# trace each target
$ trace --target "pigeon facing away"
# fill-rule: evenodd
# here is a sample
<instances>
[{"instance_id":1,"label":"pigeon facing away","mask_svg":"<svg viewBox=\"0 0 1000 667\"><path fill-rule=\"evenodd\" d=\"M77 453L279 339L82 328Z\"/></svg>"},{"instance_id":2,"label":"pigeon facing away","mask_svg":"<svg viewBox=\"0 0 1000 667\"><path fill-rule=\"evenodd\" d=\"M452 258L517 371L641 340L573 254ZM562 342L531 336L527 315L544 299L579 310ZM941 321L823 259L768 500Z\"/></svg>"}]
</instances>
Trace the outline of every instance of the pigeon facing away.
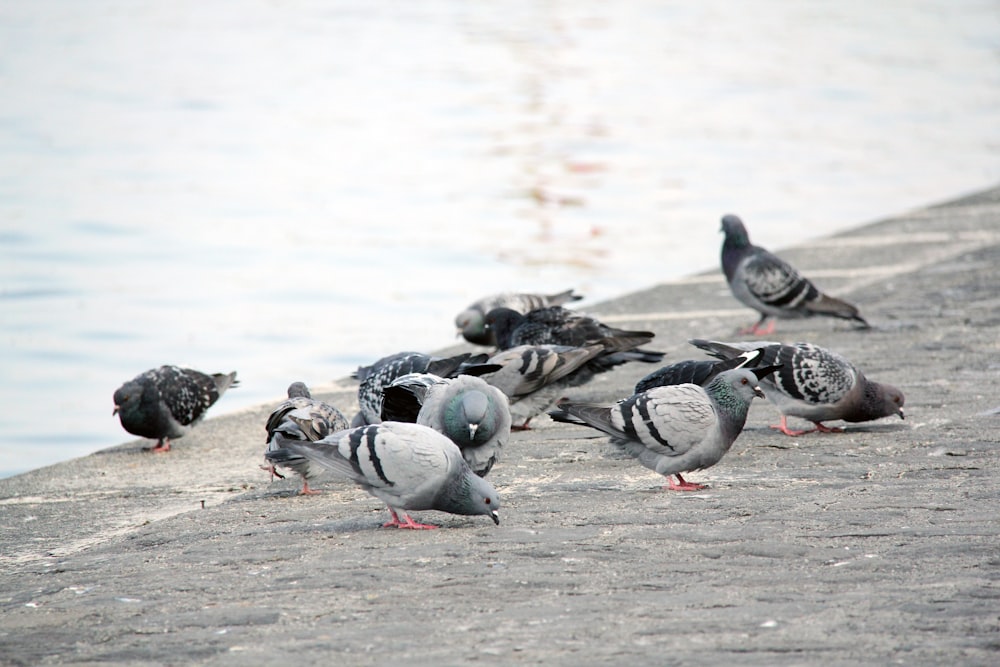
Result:
<instances>
[{"instance_id":1,"label":"pigeon facing away","mask_svg":"<svg viewBox=\"0 0 1000 667\"><path fill-rule=\"evenodd\" d=\"M359 368L353 376L361 382L358 389L359 412L354 419L351 426L379 423L381 419L381 410L383 391L396 378L409 373L429 373L442 377L451 377L460 372L476 373L477 369L470 365L486 360L486 354L474 356L466 353L447 358L437 358L417 352L401 352L380 359L371 365Z\"/></svg>"},{"instance_id":2,"label":"pigeon facing away","mask_svg":"<svg viewBox=\"0 0 1000 667\"><path fill-rule=\"evenodd\" d=\"M483 380L502 391L510 401L509 407L515 430L526 430L531 419L552 405L566 387L579 386L590 380L596 372L600 372L604 365L598 365L597 370L590 368L587 364L605 351L602 345L595 344L583 347L552 345L522 345L498 352L488 359L487 363L500 366L500 370L482 376Z\"/></svg>"},{"instance_id":3,"label":"pigeon facing away","mask_svg":"<svg viewBox=\"0 0 1000 667\"><path fill-rule=\"evenodd\" d=\"M195 370L165 365L140 374L117 389L114 394L114 414L118 414L122 426L129 433L143 437L157 439L158 443L150 451L159 452L170 451L170 438L181 438L193 426L202 419L206 410L216 402L229 387L237 385L236 373L208 375Z\"/></svg>"},{"instance_id":4,"label":"pigeon facing away","mask_svg":"<svg viewBox=\"0 0 1000 667\"><path fill-rule=\"evenodd\" d=\"M431 428L416 424L393 422L385 422L338 432L316 442L285 440L281 434L277 434L279 448L267 453L266 458L275 465L282 465L291 457L301 456L336 473L354 480L359 486L388 505L392 519L383 526L413 529L430 529L438 526L416 523L407 511L434 510L463 515L487 515L498 525L500 500L494 488L470 469L457 446L446 437Z\"/></svg>"},{"instance_id":5,"label":"pigeon facing away","mask_svg":"<svg viewBox=\"0 0 1000 667\"><path fill-rule=\"evenodd\" d=\"M704 386L718 374L727 370L756 365L763 353L759 350L750 350L735 357L719 361L709 360L687 360L663 367L647 375L636 384L634 391L638 393L660 386L665 386L689 383Z\"/></svg>"},{"instance_id":6,"label":"pigeon facing away","mask_svg":"<svg viewBox=\"0 0 1000 667\"><path fill-rule=\"evenodd\" d=\"M407 374L396 379L385 389L381 416L383 421L411 422L430 427L446 436L459 447L465 460L477 475L484 477L499 459L502 449L510 438L511 420L507 397L499 390L478 377L463 375L450 379L441 378L431 374Z\"/></svg>"},{"instance_id":7,"label":"pigeon facing away","mask_svg":"<svg viewBox=\"0 0 1000 667\"><path fill-rule=\"evenodd\" d=\"M722 269L731 290L736 299L760 313L760 319L740 334L768 335L774 331L774 321L765 329L761 327L769 317L782 318L800 318L821 315L849 320L866 329L870 326L854 305L822 293L806 278L800 275L790 264L763 248L751 244L747 231L741 219L733 214L722 217L722 230L725 234L721 255Z\"/></svg>"},{"instance_id":8,"label":"pigeon facing away","mask_svg":"<svg viewBox=\"0 0 1000 667\"><path fill-rule=\"evenodd\" d=\"M727 343L695 339L689 343L718 358L725 359L740 355L747 349L760 349L763 353L757 364L781 364L781 369L763 382L767 398L782 414L780 425L771 427L787 435L797 436L815 431L826 432L838 432L843 429L826 427L822 422L836 419L852 422L865 422L893 415L904 418L904 396L897 387L868 380L862 372L842 356L819 346L803 342L789 345L778 343L742 342ZM786 422L789 415L814 422L816 428L806 431L789 429Z\"/></svg>"},{"instance_id":9,"label":"pigeon facing away","mask_svg":"<svg viewBox=\"0 0 1000 667\"><path fill-rule=\"evenodd\" d=\"M268 453L279 448L275 434L280 433L285 440L316 441L326 437L335 432L348 429L349 423L342 413L335 407L311 397L308 387L303 382L294 382L287 389L288 398L273 410L266 423ZM304 457L290 457L282 466L290 469L303 479L302 495L309 495L320 492L309 488L309 479L321 471ZM279 477L283 477L275 468L272 463L261 467Z\"/></svg>"},{"instance_id":10,"label":"pigeon facing away","mask_svg":"<svg viewBox=\"0 0 1000 667\"><path fill-rule=\"evenodd\" d=\"M706 486L685 481L680 473L707 468L717 463L730 448L743 428L752 399L763 394L758 386L759 379L774 371L774 367L755 369L734 369L718 374L705 388L693 383L658 387L634 395L609 406L563 400L550 415L557 421L587 425L611 436L611 441L646 467L668 477L670 490L685 491L701 490ZM678 478L676 484L670 476Z\"/></svg>"},{"instance_id":11,"label":"pigeon facing away","mask_svg":"<svg viewBox=\"0 0 1000 667\"><path fill-rule=\"evenodd\" d=\"M508 308L520 313L526 313L534 309L560 305L582 299L582 295L575 295L572 289L560 293L549 295L526 293L503 293L491 295L477 300L456 316L455 323L462 336L470 343L495 347L496 341L492 333L487 330L485 319L490 310L501 307Z\"/></svg>"}]
</instances>

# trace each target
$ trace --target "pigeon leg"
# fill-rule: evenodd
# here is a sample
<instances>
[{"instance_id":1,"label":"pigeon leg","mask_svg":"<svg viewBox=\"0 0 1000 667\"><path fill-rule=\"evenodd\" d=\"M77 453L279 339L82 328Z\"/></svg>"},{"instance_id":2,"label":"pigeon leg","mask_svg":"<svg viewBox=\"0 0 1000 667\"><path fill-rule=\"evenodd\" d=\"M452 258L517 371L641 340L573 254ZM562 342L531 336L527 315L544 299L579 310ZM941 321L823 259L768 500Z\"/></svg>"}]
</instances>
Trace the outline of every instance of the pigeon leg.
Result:
<instances>
[{"instance_id":1,"label":"pigeon leg","mask_svg":"<svg viewBox=\"0 0 1000 667\"><path fill-rule=\"evenodd\" d=\"M284 480L285 476L278 472L274 465L261 464L259 467L263 470L269 472L271 477L271 482L276 477Z\"/></svg>"},{"instance_id":2,"label":"pigeon leg","mask_svg":"<svg viewBox=\"0 0 1000 667\"><path fill-rule=\"evenodd\" d=\"M383 527L394 527L402 529L436 529L440 526L425 524L416 523L407 513L402 513L405 520L401 521L398 515L394 509L390 507L389 509L392 516L392 520L383 524Z\"/></svg>"},{"instance_id":3,"label":"pigeon leg","mask_svg":"<svg viewBox=\"0 0 1000 667\"><path fill-rule=\"evenodd\" d=\"M511 428L512 431L524 431L531 430L529 423L533 417L530 417L525 420L523 424L519 425L512 425Z\"/></svg>"},{"instance_id":4,"label":"pigeon leg","mask_svg":"<svg viewBox=\"0 0 1000 667\"><path fill-rule=\"evenodd\" d=\"M301 492L300 490L300 495L317 495L321 494L321 491L315 490L310 488L307 480L303 480L303 486Z\"/></svg>"},{"instance_id":5,"label":"pigeon leg","mask_svg":"<svg viewBox=\"0 0 1000 667\"><path fill-rule=\"evenodd\" d=\"M798 436L814 432L821 429L799 430L792 430L787 427L787 417L783 414L780 421L780 425L770 425L770 428L777 430L788 436ZM825 429L828 427L822 427Z\"/></svg>"},{"instance_id":6,"label":"pigeon leg","mask_svg":"<svg viewBox=\"0 0 1000 667\"><path fill-rule=\"evenodd\" d=\"M665 488L675 491L696 491L708 488L707 485L699 484L685 481L679 473L674 475L677 479L676 484L672 478L668 476L669 485Z\"/></svg>"},{"instance_id":7,"label":"pigeon leg","mask_svg":"<svg viewBox=\"0 0 1000 667\"><path fill-rule=\"evenodd\" d=\"M741 335L757 335L759 336L768 335L774 332L775 328L775 320L772 319L766 328L762 328L762 326L769 316L767 315L762 315L760 319L751 326L741 329L737 332Z\"/></svg>"},{"instance_id":8,"label":"pigeon leg","mask_svg":"<svg viewBox=\"0 0 1000 667\"><path fill-rule=\"evenodd\" d=\"M157 445L147 450L156 453L162 453L170 451L171 446L170 443L169 438L164 438L159 441Z\"/></svg>"},{"instance_id":9,"label":"pigeon leg","mask_svg":"<svg viewBox=\"0 0 1000 667\"><path fill-rule=\"evenodd\" d=\"M814 422L816 427L814 430L819 432L826 433L843 433L844 429L840 427L829 427L819 422Z\"/></svg>"}]
</instances>

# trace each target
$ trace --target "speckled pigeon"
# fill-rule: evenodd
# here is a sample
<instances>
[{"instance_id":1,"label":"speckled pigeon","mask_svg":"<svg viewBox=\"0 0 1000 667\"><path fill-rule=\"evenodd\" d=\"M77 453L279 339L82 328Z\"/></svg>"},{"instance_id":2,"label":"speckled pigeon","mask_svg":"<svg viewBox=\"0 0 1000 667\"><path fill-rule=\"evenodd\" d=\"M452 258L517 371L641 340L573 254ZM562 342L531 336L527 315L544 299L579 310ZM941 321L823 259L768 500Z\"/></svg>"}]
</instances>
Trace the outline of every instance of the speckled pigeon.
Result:
<instances>
[{"instance_id":1,"label":"speckled pigeon","mask_svg":"<svg viewBox=\"0 0 1000 667\"><path fill-rule=\"evenodd\" d=\"M735 369L718 374L705 388L691 383L657 387L621 400L611 406L562 400L550 414L557 421L587 425L611 436L611 441L646 467L668 477L668 489L680 491L700 490L706 486L685 481L680 473L708 468L718 462L731 447L743 428L752 398L764 395L758 386L759 378L775 370L771 368ZM670 475L677 477L676 484Z\"/></svg>"},{"instance_id":2,"label":"speckled pigeon","mask_svg":"<svg viewBox=\"0 0 1000 667\"><path fill-rule=\"evenodd\" d=\"M182 437L204 417L205 411L217 401L228 388L237 385L236 373L209 375L195 370L165 365L142 373L124 384L114 392L114 414L118 414L122 426L129 433L147 438L158 439L158 444L150 450L158 453L169 451L171 446L170 440Z\"/></svg>"},{"instance_id":3,"label":"speckled pigeon","mask_svg":"<svg viewBox=\"0 0 1000 667\"><path fill-rule=\"evenodd\" d=\"M381 416L383 421L411 422L427 426L445 435L459 447L466 461L477 475L485 476L500 458L502 449L510 438L511 420L507 397L499 390L478 377L463 375L453 378L441 378L433 374L417 373L400 376L385 388Z\"/></svg>"},{"instance_id":4,"label":"speckled pigeon","mask_svg":"<svg viewBox=\"0 0 1000 667\"><path fill-rule=\"evenodd\" d=\"M527 293L501 293L487 296L477 300L456 316L455 323L461 335L471 343L492 346L497 344L491 332L486 328L485 317L490 310L501 307L509 308L520 313L526 313L534 309L559 305L582 299L581 295L574 294L573 289L550 295Z\"/></svg>"},{"instance_id":5,"label":"speckled pigeon","mask_svg":"<svg viewBox=\"0 0 1000 667\"><path fill-rule=\"evenodd\" d=\"M360 381L358 392L359 412L352 421L352 426L379 423L381 418L382 391L397 377L410 373L429 373L442 377L452 377L460 373L475 374L484 370L476 366L487 358L486 354L475 355L464 353L451 357L440 358L417 352L401 352L380 359L369 366L361 367L354 373L354 377Z\"/></svg>"},{"instance_id":6,"label":"speckled pigeon","mask_svg":"<svg viewBox=\"0 0 1000 667\"><path fill-rule=\"evenodd\" d=\"M434 510L463 515L487 515L498 525L500 500L494 488L470 469L457 446L445 436L428 427L417 424L394 422L384 422L335 433L317 442L287 440L277 433L279 448L266 454L267 459L275 465L282 465L291 457L301 456L336 473L354 480L359 486L388 505L392 519L383 526L412 529L438 528L437 526L417 523L409 516L408 511Z\"/></svg>"},{"instance_id":7,"label":"speckled pigeon","mask_svg":"<svg viewBox=\"0 0 1000 667\"><path fill-rule=\"evenodd\" d=\"M725 234L721 255L722 269L733 295L741 302L760 313L760 319L740 334L766 335L774 332L774 320L765 330L762 326L768 318L800 318L814 316L828 316L853 321L861 328L869 328L868 324L854 305L823 293L788 263L765 249L751 244L747 231L741 219L733 214L722 217L722 230Z\"/></svg>"},{"instance_id":8,"label":"speckled pigeon","mask_svg":"<svg viewBox=\"0 0 1000 667\"><path fill-rule=\"evenodd\" d=\"M791 344L752 342L723 342L694 339L689 343L720 359L732 358L750 349L760 349L763 353L757 364L781 364L782 368L763 382L767 399L777 407L782 414L780 425L771 427L787 435L796 436L815 431L836 432L843 429L826 427L822 422L837 419L852 422L863 422L894 415L904 418L904 396L897 387L868 380L862 372L841 355L813 344L804 342ZM789 429L786 422L789 415L814 422L815 427L807 431Z\"/></svg>"},{"instance_id":9,"label":"speckled pigeon","mask_svg":"<svg viewBox=\"0 0 1000 667\"><path fill-rule=\"evenodd\" d=\"M717 375L724 371L747 366L755 366L762 354L761 350L751 350L731 359L719 360L687 360L666 366L654 371L643 378L636 384L634 392L639 393L655 387L690 383L704 386Z\"/></svg>"},{"instance_id":10,"label":"speckled pigeon","mask_svg":"<svg viewBox=\"0 0 1000 667\"><path fill-rule=\"evenodd\" d=\"M267 452L279 448L274 434L279 433L287 440L316 441L326 437L335 432L348 429L350 425L342 413L335 407L312 397L307 386L301 382L294 382L287 389L288 398L276 407L269 416L265 426L267 433ZM303 457L289 457L282 467L290 469L303 479L301 494L306 495L320 493L309 487L309 480L321 471L307 459ZM262 467L278 477L283 477L275 468L273 464L269 463Z\"/></svg>"}]
</instances>

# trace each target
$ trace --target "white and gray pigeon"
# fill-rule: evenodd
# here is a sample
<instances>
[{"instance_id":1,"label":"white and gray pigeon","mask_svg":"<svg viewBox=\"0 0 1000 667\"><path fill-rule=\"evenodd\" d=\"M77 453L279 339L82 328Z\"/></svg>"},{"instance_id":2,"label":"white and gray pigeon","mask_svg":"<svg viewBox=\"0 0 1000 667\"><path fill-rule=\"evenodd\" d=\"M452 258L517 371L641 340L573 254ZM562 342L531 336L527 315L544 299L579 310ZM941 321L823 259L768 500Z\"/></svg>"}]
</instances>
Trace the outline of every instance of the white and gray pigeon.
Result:
<instances>
[{"instance_id":1,"label":"white and gray pigeon","mask_svg":"<svg viewBox=\"0 0 1000 667\"><path fill-rule=\"evenodd\" d=\"M312 397L308 388L303 382L294 382L287 389L288 398L280 404L271 412L265 425L267 436L267 452L279 448L275 434L280 433L286 440L317 441L335 432L348 429L350 425L346 418L336 407ZM289 469L302 478L303 482L301 494L308 495L320 493L309 487L309 480L322 471L303 457L290 457L282 466ZM262 467L273 475L283 478L273 464L268 463Z\"/></svg>"},{"instance_id":2,"label":"white and gray pigeon","mask_svg":"<svg viewBox=\"0 0 1000 667\"><path fill-rule=\"evenodd\" d=\"M464 353L451 357L440 358L417 352L408 351L394 354L380 359L368 366L360 367L352 376L361 381L358 390L359 411L352 421L352 426L379 423L381 419L381 410L383 390L397 378L408 373L429 373L442 377L452 377L460 373L475 374L485 369L476 366L487 358L486 354L475 355Z\"/></svg>"},{"instance_id":3,"label":"white and gray pigeon","mask_svg":"<svg viewBox=\"0 0 1000 667\"><path fill-rule=\"evenodd\" d=\"M611 441L646 467L668 477L670 490L691 491L702 489L706 486L685 481L681 473L708 468L716 464L729 450L743 428L752 399L763 394L758 386L759 379L773 371L774 367L751 370L735 369L720 373L705 387L691 383L658 387L639 393L610 405L561 401L550 415L557 421L587 425L611 436Z\"/></svg>"},{"instance_id":4,"label":"white and gray pigeon","mask_svg":"<svg viewBox=\"0 0 1000 667\"><path fill-rule=\"evenodd\" d=\"M478 299L455 317L455 324L460 334L470 343L495 347L496 342L492 333L487 329L485 319L487 313L494 308L505 307L520 313L526 313L534 309L561 305L584 298L571 289L555 294L547 295L531 293L518 293L508 292L491 295Z\"/></svg>"},{"instance_id":5,"label":"white and gray pigeon","mask_svg":"<svg viewBox=\"0 0 1000 667\"><path fill-rule=\"evenodd\" d=\"M841 420L849 422L864 422L894 415L904 418L904 395L897 387L868 380L862 372L843 356L814 344L803 342L788 344L772 342L724 342L693 339L689 343L720 359L732 358L750 349L760 349L763 354L755 364L780 364L781 368L763 382L767 398L782 414L780 424L771 427L787 435L796 436L816 431L825 432L837 432L843 429L826 427L822 422L830 420ZM788 428L786 419L791 416L809 420L816 426L810 430L793 430Z\"/></svg>"},{"instance_id":6,"label":"white and gray pigeon","mask_svg":"<svg viewBox=\"0 0 1000 667\"><path fill-rule=\"evenodd\" d=\"M857 307L843 300L824 294L787 262L766 250L751 243L745 225L739 217L730 214L723 217L721 230L725 235L721 253L722 269L732 293L737 300L760 313L760 319L740 334L766 335L774 332L774 319L765 330L762 326L768 318L801 318L815 316L826 316L850 320L862 328L870 328L868 322L861 316Z\"/></svg>"},{"instance_id":7,"label":"white and gray pigeon","mask_svg":"<svg viewBox=\"0 0 1000 667\"><path fill-rule=\"evenodd\" d=\"M502 391L510 401L510 411L515 430L527 430L531 419L551 407L555 400L563 396L565 388L581 386L593 378L595 374L610 369L610 365L596 363L593 368L589 363L604 353L604 345L595 344L582 347L558 345L523 345L500 351L490 357L486 363L500 366L500 370L481 376L483 380Z\"/></svg>"},{"instance_id":8,"label":"white and gray pigeon","mask_svg":"<svg viewBox=\"0 0 1000 667\"><path fill-rule=\"evenodd\" d=\"M279 448L266 453L267 460L276 465L283 465L288 458L301 456L340 475L350 478L362 488L388 505L392 519L383 526L412 529L425 529L438 527L415 522L409 515L409 511L434 510L462 515L487 515L498 525L500 500L494 488L470 469L457 446L445 436L428 427L417 424L394 422L384 422L338 432L316 442L286 440L278 433Z\"/></svg>"},{"instance_id":9,"label":"white and gray pigeon","mask_svg":"<svg viewBox=\"0 0 1000 667\"><path fill-rule=\"evenodd\" d=\"M478 377L463 375L453 378L441 378L433 374L417 373L400 376L385 388L381 416L383 421L411 422L430 427L446 436L459 447L466 461L477 475L485 477L501 456L502 449L510 438L512 421L505 394Z\"/></svg>"},{"instance_id":10,"label":"white and gray pigeon","mask_svg":"<svg viewBox=\"0 0 1000 667\"><path fill-rule=\"evenodd\" d=\"M124 429L131 434L158 440L158 444L150 449L155 452L165 452L171 449L170 440L182 437L203 418L205 413L230 387L238 385L235 373L209 375L195 370L169 365L165 365L140 374L124 384L114 392L114 407L113 414L117 414Z\"/></svg>"},{"instance_id":11,"label":"white and gray pigeon","mask_svg":"<svg viewBox=\"0 0 1000 667\"><path fill-rule=\"evenodd\" d=\"M722 360L687 360L662 367L644 377L635 385L634 392L639 393L655 387L690 383L704 386L718 374L727 370L749 366L755 366L764 352L755 349L743 353L735 357Z\"/></svg>"}]
</instances>

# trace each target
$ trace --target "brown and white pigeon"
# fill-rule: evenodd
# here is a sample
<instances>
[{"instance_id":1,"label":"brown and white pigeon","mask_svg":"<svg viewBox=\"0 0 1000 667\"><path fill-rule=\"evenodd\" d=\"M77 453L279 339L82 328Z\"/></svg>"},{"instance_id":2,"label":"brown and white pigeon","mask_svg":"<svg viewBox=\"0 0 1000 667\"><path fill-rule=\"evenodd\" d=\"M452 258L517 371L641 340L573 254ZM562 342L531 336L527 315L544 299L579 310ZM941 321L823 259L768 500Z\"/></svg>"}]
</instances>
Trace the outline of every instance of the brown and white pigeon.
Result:
<instances>
[{"instance_id":1,"label":"brown and white pigeon","mask_svg":"<svg viewBox=\"0 0 1000 667\"><path fill-rule=\"evenodd\" d=\"M275 465L284 465L290 457L303 457L340 475L350 478L363 489L388 505L392 519L383 526L410 529L431 529L439 526L417 523L409 516L408 511L435 510L462 515L487 515L498 525L500 500L496 491L486 480L476 475L465 461L458 447L445 436L428 427L412 423L385 422L338 432L316 442L285 440L280 433L276 435L279 447L265 455Z\"/></svg>"},{"instance_id":2,"label":"brown and white pigeon","mask_svg":"<svg viewBox=\"0 0 1000 667\"><path fill-rule=\"evenodd\" d=\"M124 384L114 392L114 414L118 414L122 426L129 433L147 438L158 439L158 444L150 450L158 453L169 451L171 447L170 439L180 438L204 417L205 412L232 386L237 386L236 373L209 375L195 370L169 365L165 365L140 374Z\"/></svg>"},{"instance_id":3,"label":"brown and white pigeon","mask_svg":"<svg viewBox=\"0 0 1000 667\"><path fill-rule=\"evenodd\" d=\"M512 422L506 394L478 377L463 375L453 378L442 378L428 373L413 373L396 378L383 392L382 421L395 421L415 423L430 427L446 436L459 447L466 461L477 475L485 477L501 456L502 450L510 438Z\"/></svg>"},{"instance_id":4,"label":"brown and white pigeon","mask_svg":"<svg viewBox=\"0 0 1000 667\"><path fill-rule=\"evenodd\" d=\"M843 356L814 344L803 342L788 344L768 342L723 342L694 339L689 343L720 359L731 359L751 349L759 349L763 353L754 364L780 364L782 368L762 382L768 400L778 408L782 415L780 424L772 427L787 435L796 436L816 431L825 432L837 432L843 429L826 427L822 422L832 420L863 422L894 415L905 418L903 407L905 399L902 392L894 386L868 380L862 372ZM791 416L809 420L816 426L810 430L793 430L788 428L786 419Z\"/></svg>"},{"instance_id":5,"label":"brown and white pigeon","mask_svg":"<svg viewBox=\"0 0 1000 667\"><path fill-rule=\"evenodd\" d=\"M279 433L287 440L316 441L326 437L335 432L348 429L350 425L344 415L335 407L312 397L308 388L303 382L294 382L287 389L288 398L276 407L269 416L265 426L267 433L267 451L272 451L278 447L275 435ZM320 493L309 487L309 480L317 475L320 470L303 457L289 457L282 467L290 469L303 479L301 494L308 495ZM273 464L268 463L261 467L277 477L283 477L275 468Z\"/></svg>"},{"instance_id":6,"label":"brown and white pigeon","mask_svg":"<svg viewBox=\"0 0 1000 667\"><path fill-rule=\"evenodd\" d=\"M771 367L755 369L734 369L719 374L704 387L691 383L656 387L609 405L560 401L556 410L548 413L557 421L587 425L611 436L611 441L646 467L669 478L668 489L682 491L700 490L706 486L685 481L681 473L712 467L727 453L743 428L752 399L763 394L758 386L759 380L776 369Z\"/></svg>"},{"instance_id":7,"label":"brown and white pigeon","mask_svg":"<svg viewBox=\"0 0 1000 667\"><path fill-rule=\"evenodd\" d=\"M763 248L753 245L742 220L731 214L723 217L721 230L725 235L721 253L722 268L731 291L736 299L760 313L760 319L740 334L766 335L774 332L774 321L765 329L763 325L768 318L801 318L815 316L827 316L854 321L861 328L869 328L868 322L861 316L857 307L845 301L824 294L787 262Z\"/></svg>"},{"instance_id":8,"label":"brown and white pigeon","mask_svg":"<svg viewBox=\"0 0 1000 667\"><path fill-rule=\"evenodd\" d=\"M455 324L462 336L470 343L488 346L496 346L496 341L491 332L487 329L485 319L487 313L494 308L505 307L520 313L526 313L534 309L560 305L584 298L571 289L555 294L547 295L531 293L518 293L508 292L491 295L478 299L455 317Z\"/></svg>"}]
</instances>

